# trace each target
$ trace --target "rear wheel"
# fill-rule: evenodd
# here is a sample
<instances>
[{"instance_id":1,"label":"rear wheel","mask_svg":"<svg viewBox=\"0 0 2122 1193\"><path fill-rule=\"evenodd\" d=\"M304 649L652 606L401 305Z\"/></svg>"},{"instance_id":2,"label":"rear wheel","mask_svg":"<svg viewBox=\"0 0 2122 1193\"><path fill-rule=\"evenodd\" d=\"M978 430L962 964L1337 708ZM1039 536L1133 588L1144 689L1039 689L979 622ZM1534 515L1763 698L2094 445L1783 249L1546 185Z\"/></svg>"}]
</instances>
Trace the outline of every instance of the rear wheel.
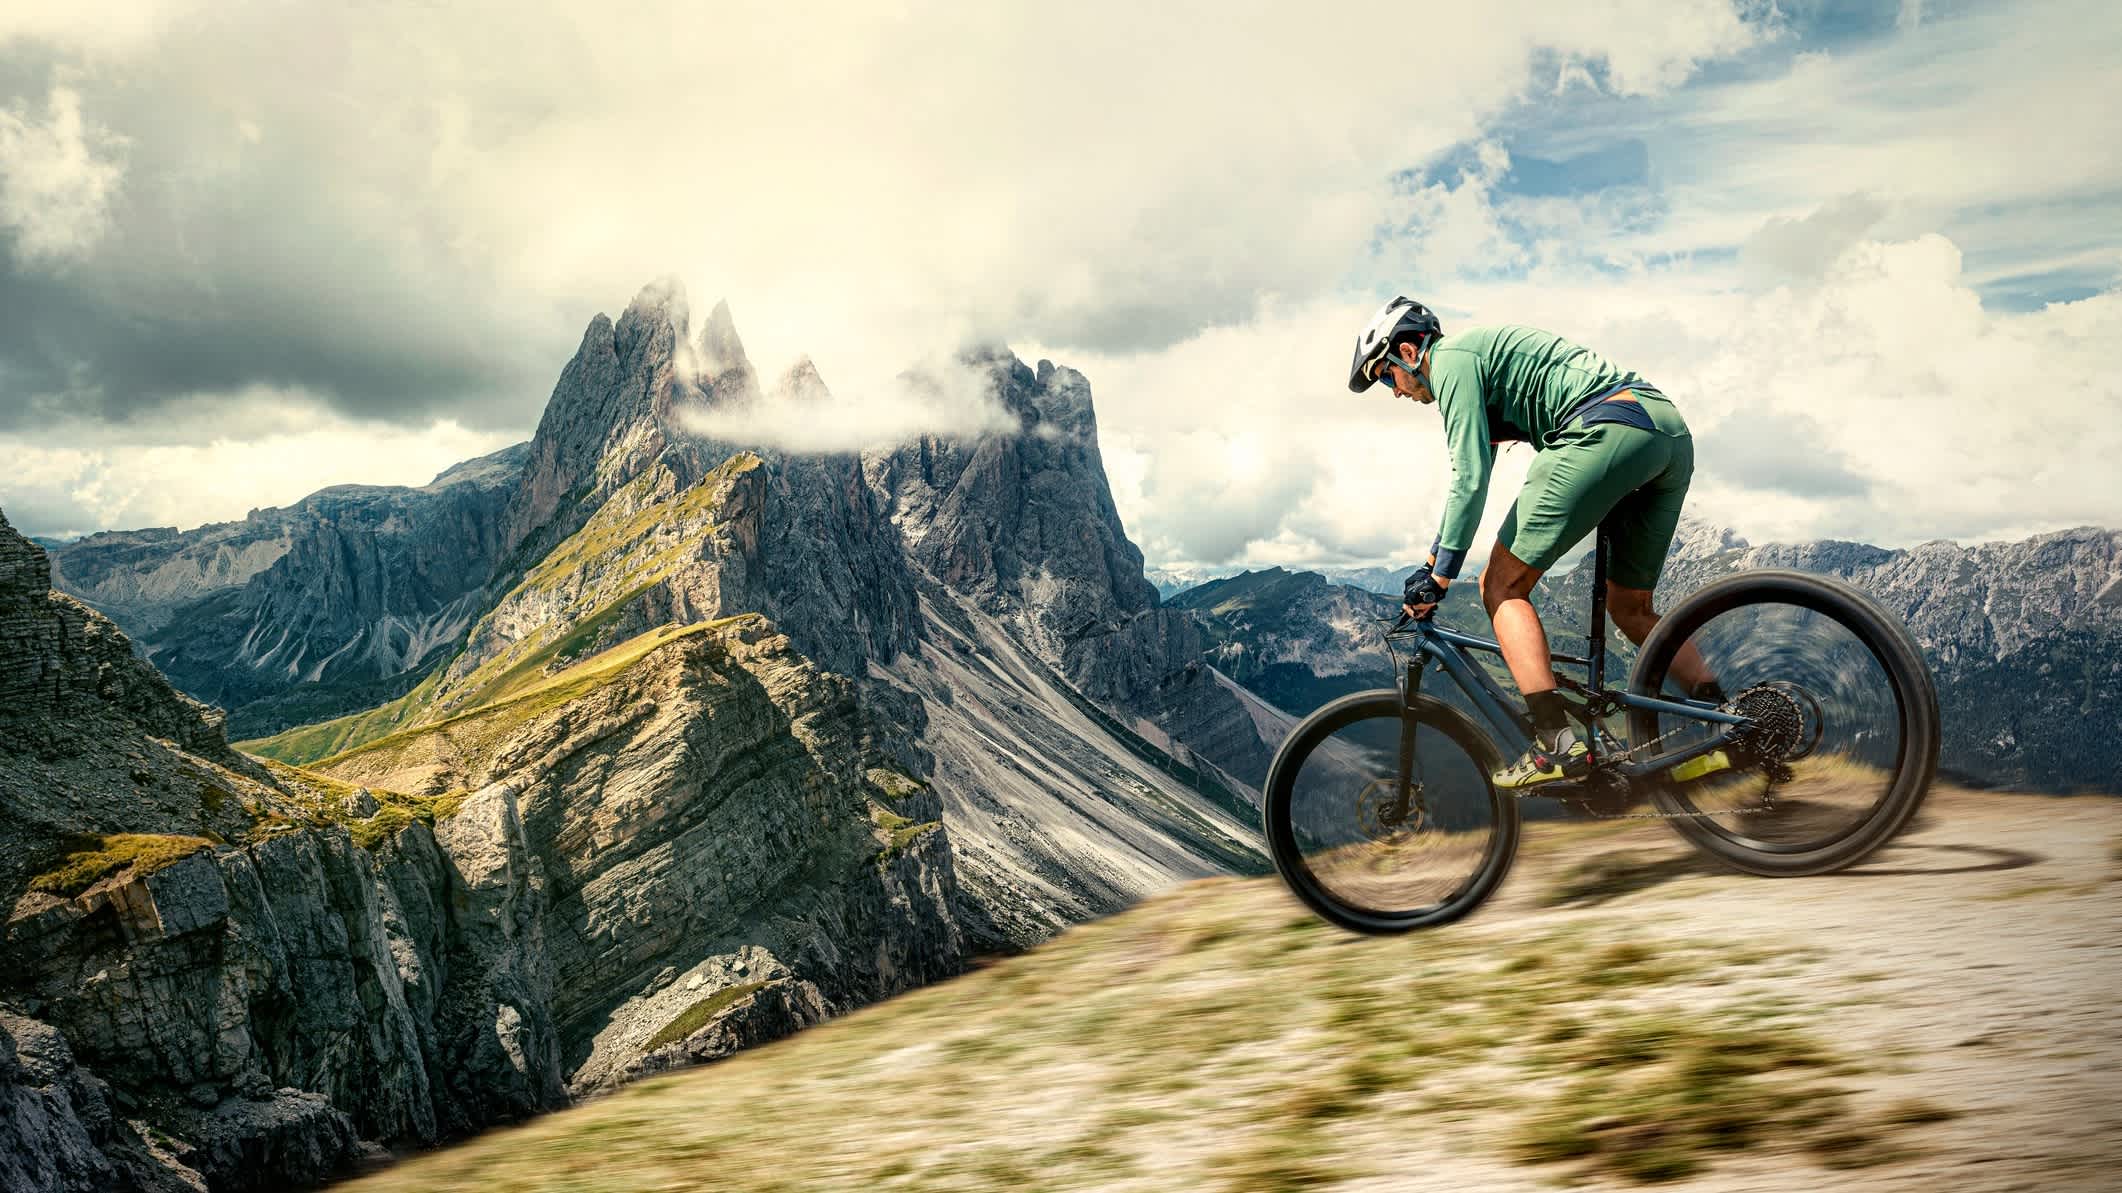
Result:
<instances>
[{"instance_id":1,"label":"rear wheel","mask_svg":"<svg viewBox=\"0 0 2122 1193\"><path fill-rule=\"evenodd\" d=\"M1447 922L1466 914L1495 890L1508 870L1519 836L1518 808L1510 797L1495 790L1488 777L1501 763L1494 746L1463 713L1432 698L1417 696L1410 796L1404 803L1396 796L1402 719L1401 694L1388 688L1346 696L1322 707L1292 730L1270 766L1263 808L1264 832L1279 872L1295 894L1321 916L1342 927L1369 933L1394 933Z\"/></svg>"},{"instance_id":2,"label":"rear wheel","mask_svg":"<svg viewBox=\"0 0 2122 1193\"><path fill-rule=\"evenodd\" d=\"M1640 651L1631 687L1637 694L1678 697L1673 665L1691 645L1739 712L1756 724L1727 754L1734 766L1684 783L1661 777L1650 782L1653 801L1685 839L1737 870L1769 876L1815 875L1852 865L1891 839L1915 813L1935 776L1939 746L1937 701L1930 673L1905 628L1855 588L1821 577L1783 570L1739 574L1703 588L1663 617ZM1714 730L1688 718L1637 709L1631 713L1631 736L1646 757L1665 754Z\"/></svg>"}]
</instances>

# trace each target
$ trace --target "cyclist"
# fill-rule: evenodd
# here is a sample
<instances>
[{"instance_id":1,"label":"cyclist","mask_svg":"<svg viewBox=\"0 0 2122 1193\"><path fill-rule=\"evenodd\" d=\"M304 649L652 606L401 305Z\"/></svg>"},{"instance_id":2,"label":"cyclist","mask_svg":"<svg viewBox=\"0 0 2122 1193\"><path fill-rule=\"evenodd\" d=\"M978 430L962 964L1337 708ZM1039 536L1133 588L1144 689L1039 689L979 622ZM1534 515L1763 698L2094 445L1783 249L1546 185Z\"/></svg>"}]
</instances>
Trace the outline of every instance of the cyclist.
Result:
<instances>
[{"instance_id":1,"label":"cyclist","mask_svg":"<svg viewBox=\"0 0 2122 1193\"><path fill-rule=\"evenodd\" d=\"M1658 621L1651 598L1674 534L1693 469L1692 436L1673 403L1650 382L1557 335L1521 326L1474 327L1446 336L1431 310L1399 296L1383 306L1359 333L1347 384L1354 393L1386 380L1396 395L1439 407L1453 471L1441 526L1426 563L1405 580L1403 609L1410 617L1428 618L1448 592L1481 521L1497 442L1529 441L1537 453L1477 583L1507 665L1534 721L1534 743L1524 756L1491 777L1498 787L1519 789L1580 777L1589 768L1589 747L1568 720L1568 705L1559 693L1544 628L1528 597L1535 585L1571 545L1604 524L1610 539L1608 606L1612 621L1639 645ZM1723 703L1724 697L1691 643L1675 659L1671 674L1693 697ZM1675 770L1674 779L1691 779L1730 765L1721 750Z\"/></svg>"}]
</instances>

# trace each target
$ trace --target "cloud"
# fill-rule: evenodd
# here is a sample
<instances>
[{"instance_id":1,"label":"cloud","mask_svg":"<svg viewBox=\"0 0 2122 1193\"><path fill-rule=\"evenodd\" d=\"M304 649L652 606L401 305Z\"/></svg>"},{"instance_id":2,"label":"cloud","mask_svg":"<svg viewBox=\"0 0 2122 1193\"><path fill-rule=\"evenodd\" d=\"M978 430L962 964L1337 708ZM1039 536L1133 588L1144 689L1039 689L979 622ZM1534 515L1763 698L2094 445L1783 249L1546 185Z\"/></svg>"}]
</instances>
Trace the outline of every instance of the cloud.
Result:
<instances>
[{"instance_id":1,"label":"cloud","mask_svg":"<svg viewBox=\"0 0 2122 1193\"><path fill-rule=\"evenodd\" d=\"M0 476L0 507L22 532L64 538L107 528L171 525L187 528L206 522L240 519L253 508L289 505L321 487L349 483L423 485L451 465L505 447L511 436L469 429L448 420L421 427L354 422L319 413L313 404L287 397L290 408L309 412L256 437L171 444L78 436L75 444L63 447L0 432L0 456L9 466Z\"/></svg>"},{"instance_id":2,"label":"cloud","mask_svg":"<svg viewBox=\"0 0 2122 1193\"><path fill-rule=\"evenodd\" d=\"M122 139L84 124L79 94L69 87L53 86L46 99L46 117L41 123L25 104L0 110L0 227L11 233L14 257L24 267L53 266L83 254L102 236L108 221L111 199L123 176Z\"/></svg>"},{"instance_id":3,"label":"cloud","mask_svg":"<svg viewBox=\"0 0 2122 1193\"><path fill-rule=\"evenodd\" d=\"M728 402L708 408L682 410L679 421L688 432L737 447L766 447L801 453L855 452L893 446L923 435L964 436L1021 431L1023 424L1002 405L994 392L992 372L957 361L933 361L914 371L856 386L844 392L831 391L806 359L777 386L753 400Z\"/></svg>"},{"instance_id":4,"label":"cloud","mask_svg":"<svg viewBox=\"0 0 2122 1193\"><path fill-rule=\"evenodd\" d=\"M1866 195L1850 194L1823 205L1801 218L1771 217L1740 246L1742 262L1767 274L1805 280L1821 278L1831 264L1887 215L1886 205Z\"/></svg>"},{"instance_id":5,"label":"cloud","mask_svg":"<svg viewBox=\"0 0 2122 1193\"><path fill-rule=\"evenodd\" d=\"M124 466L37 489L70 518L147 516L94 495L159 442L207 453L219 438L338 455L299 420L351 434L349 459L380 459L381 424L525 433L588 317L668 271L744 310L746 343L768 370L809 353L843 393L827 418L779 397L708 424L715 433L838 450L983 417L977 402L929 404L886 380L939 349L996 339L1084 370L1096 388L1105 457L1126 524L1154 563L1403 562L1432 536L1445 480L1434 411L1341 390L1349 336L1384 294L1415 293L1451 323L1526 321L1577 337L1667 386L1695 426L1704 460L1691 506L1758 539L1823 534L1896 542L2122 521L2106 472L2122 258L2122 144L2057 115L2122 109L2122 29L2103 0L2064 0L2041 11L1906 5L1898 32L1878 13L1863 40L1821 40L1808 7L1704 0L1429 7L1420 70L1353 65L1348 23L1297 9L1094 4L989 10L918 0L821 14L756 4L591 10L483 5L330 13L231 3L173 16L149 3L113 38L72 17L0 18L0 104L50 129L56 87L78 95L84 142L116 162L98 127L126 140L98 236L59 268L0 274L0 434L13 449L104 451ZM1531 455L1503 454L1486 524L1493 529ZM181 521L187 483L171 472L157 520ZM200 517L232 506L217 477L198 479Z\"/></svg>"},{"instance_id":6,"label":"cloud","mask_svg":"<svg viewBox=\"0 0 2122 1193\"><path fill-rule=\"evenodd\" d=\"M2122 524L2122 490L2103 482L2122 453L2122 427L2105 414L2122 407L2122 380L2107 362L2122 333L2122 289L2025 313L1984 307L1951 240L1931 233L1900 241L1858 240L1808 284L1755 291L1681 261L1616 279L1581 265L1536 266L1528 275L1457 281L1439 290L1448 330L1477 323L1524 322L1561 332L1648 376L1675 400L1697 437L1697 470L1688 510L1759 541L1836 537L1899 545L1940 537L2011 538L2073 524ZM1166 352L1087 357L1078 363L1095 384L1119 512L1151 561L1174 566L1404 562L1428 547L1441 513L1448 460L1434 410L1379 397L1342 394L1335 371L1368 307L1327 303L1271 310L1243 325L1211 331ZM1483 554L1533 455L1523 445L1500 452L1476 556ZM1246 443L1268 444L1265 468L1238 467Z\"/></svg>"},{"instance_id":7,"label":"cloud","mask_svg":"<svg viewBox=\"0 0 2122 1193\"><path fill-rule=\"evenodd\" d=\"M1653 92L1758 35L1727 0L1603 0L1558 11L1532 0L1425 12L1424 37L1454 47L1417 70L1352 69L1347 23L1288 8L1105 3L982 11L921 0L896 6L651 5L614 15L566 5L362 6L318 12L262 3L131 9L126 38L95 44L91 21L52 18L1 25L0 85L38 96L61 75L96 119L129 141L124 184L110 197L104 234L62 277L0 276L0 426L30 427L61 412L111 422L154 420L169 403L252 385L303 389L347 417L527 428L583 323L651 277L675 270L698 292L736 298L757 357L771 366L808 352L834 377L883 373L965 341L1039 338L1070 349L1149 350L1249 316L1262 294L1315 295L1339 287L1374 232L1393 171L1474 133L1560 58L1596 68L1611 89Z\"/></svg>"}]
</instances>

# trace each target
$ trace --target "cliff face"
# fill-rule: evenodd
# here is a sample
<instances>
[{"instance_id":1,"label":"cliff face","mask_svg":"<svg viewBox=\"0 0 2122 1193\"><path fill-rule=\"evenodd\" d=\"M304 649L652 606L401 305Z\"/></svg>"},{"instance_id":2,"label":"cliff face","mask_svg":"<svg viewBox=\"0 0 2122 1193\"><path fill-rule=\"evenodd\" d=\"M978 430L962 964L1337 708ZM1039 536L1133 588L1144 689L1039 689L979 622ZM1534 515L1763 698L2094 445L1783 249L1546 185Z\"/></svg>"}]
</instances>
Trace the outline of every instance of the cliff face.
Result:
<instances>
[{"instance_id":1,"label":"cliff face","mask_svg":"<svg viewBox=\"0 0 2122 1193\"><path fill-rule=\"evenodd\" d=\"M21 1109L0 1140L11 1189L280 1188L342 1172L377 1142L424 1144L566 1103L569 1092L774 1037L847 1007L957 970L962 943L949 910L956 894L933 795L872 752L848 682L820 675L757 615L643 634L426 728L390 736L318 773L252 762L229 750L206 711L168 688L106 619L43 587L43 553L0 524L0 656L11 718L0 754L9 862L0 1024L13 1051L0 1068L0 1101Z\"/></svg>"},{"instance_id":2,"label":"cliff face","mask_svg":"<svg viewBox=\"0 0 2122 1193\"><path fill-rule=\"evenodd\" d=\"M1081 693L1158 736L1182 761L1258 781L1270 754L1231 695L1207 679L1198 662L1207 644L1196 620L1184 611L1163 607L1144 574L1141 552L1125 535L1102 463L1090 388L1082 374L1043 361L1033 370L1006 353L969 356L964 363L990 377L993 393L1022 429L966 438L928 436L864 458L864 475L906 542L907 555L936 583L1000 623Z\"/></svg>"},{"instance_id":3,"label":"cliff face","mask_svg":"<svg viewBox=\"0 0 2122 1193\"><path fill-rule=\"evenodd\" d=\"M479 594L503 554L502 513L527 454L520 445L455 467L422 488L343 486L325 489L288 508L255 511L243 522L215 524L180 534L171 529L103 533L67 544L55 553L54 584L107 613L141 642L147 655L179 688L229 710L239 735L252 735L372 702L378 686L419 671L459 638L480 606Z\"/></svg>"}]
</instances>

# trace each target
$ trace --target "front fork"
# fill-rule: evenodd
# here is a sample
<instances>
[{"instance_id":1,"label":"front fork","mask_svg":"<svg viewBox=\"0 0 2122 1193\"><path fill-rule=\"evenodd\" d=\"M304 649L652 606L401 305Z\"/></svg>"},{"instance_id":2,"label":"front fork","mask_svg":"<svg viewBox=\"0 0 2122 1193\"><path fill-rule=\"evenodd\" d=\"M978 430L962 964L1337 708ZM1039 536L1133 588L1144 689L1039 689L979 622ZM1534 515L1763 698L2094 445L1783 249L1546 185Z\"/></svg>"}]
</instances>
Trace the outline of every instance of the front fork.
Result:
<instances>
[{"instance_id":1,"label":"front fork","mask_svg":"<svg viewBox=\"0 0 2122 1193\"><path fill-rule=\"evenodd\" d=\"M1417 727L1416 709L1424 659L1419 653L1407 662L1405 680L1402 686L1400 725L1396 777L1390 809L1382 819L1393 825L1404 823L1411 807L1423 811L1421 784L1414 777L1414 767Z\"/></svg>"}]
</instances>

